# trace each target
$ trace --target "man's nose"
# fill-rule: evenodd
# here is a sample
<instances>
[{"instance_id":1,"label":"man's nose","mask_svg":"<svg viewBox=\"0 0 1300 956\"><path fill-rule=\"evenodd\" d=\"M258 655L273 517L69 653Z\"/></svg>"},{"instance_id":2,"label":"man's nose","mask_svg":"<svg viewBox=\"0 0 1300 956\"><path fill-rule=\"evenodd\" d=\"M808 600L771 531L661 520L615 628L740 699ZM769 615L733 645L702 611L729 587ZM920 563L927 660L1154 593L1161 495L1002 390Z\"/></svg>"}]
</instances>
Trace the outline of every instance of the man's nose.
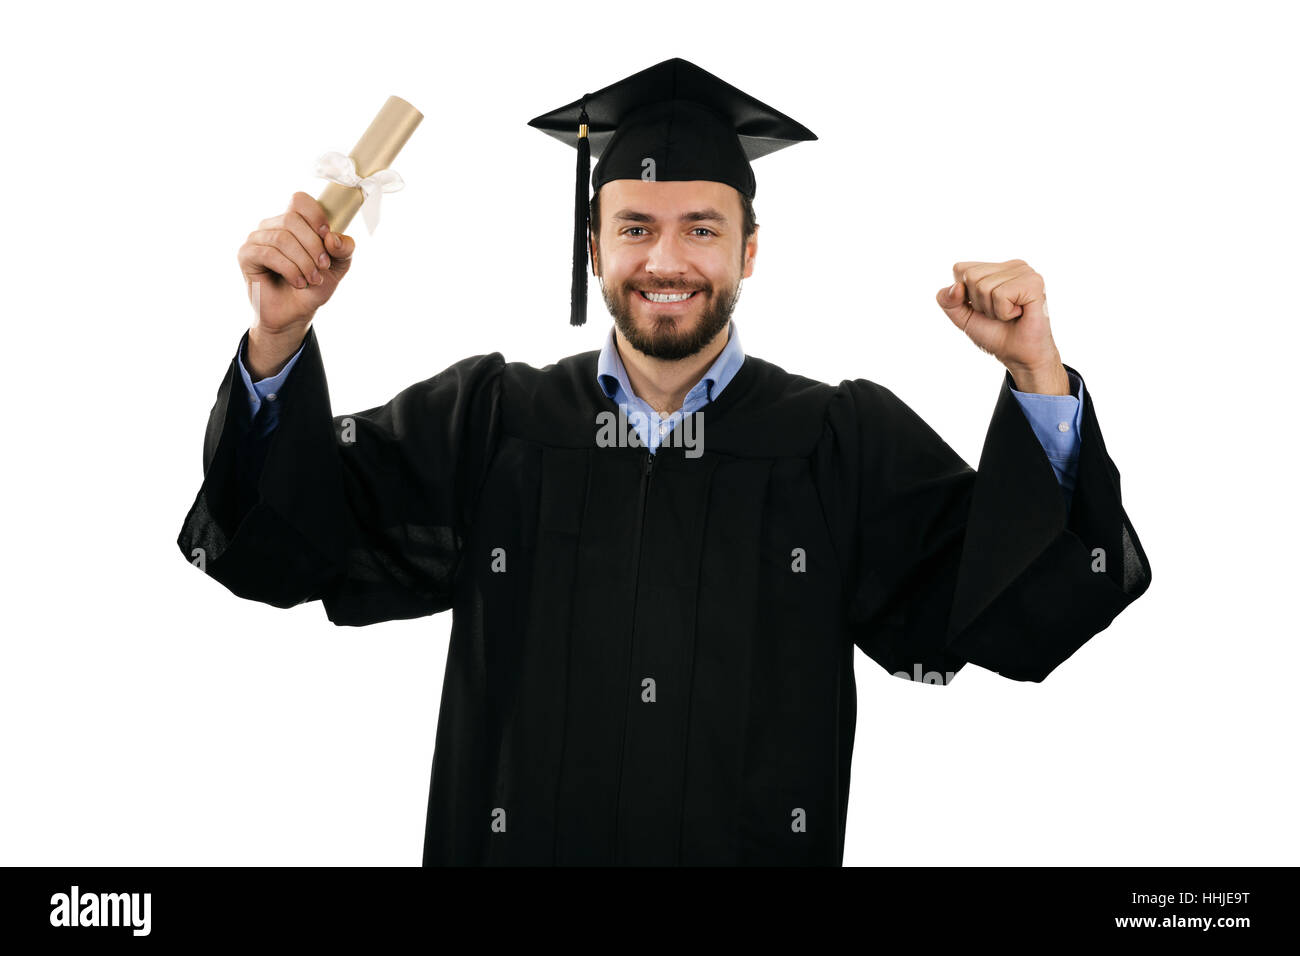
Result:
<instances>
[{"instance_id":1,"label":"man's nose","mask_svg":"<svg viewBox=\"0 0 1300 956\"><path fill-rule=\"evenodd\" d=\"M656 239L648 251L645 271L660 276L683 275L687 270L686 258L678 236L670 232L664 232Z\"/></svg>"}]
</instances>

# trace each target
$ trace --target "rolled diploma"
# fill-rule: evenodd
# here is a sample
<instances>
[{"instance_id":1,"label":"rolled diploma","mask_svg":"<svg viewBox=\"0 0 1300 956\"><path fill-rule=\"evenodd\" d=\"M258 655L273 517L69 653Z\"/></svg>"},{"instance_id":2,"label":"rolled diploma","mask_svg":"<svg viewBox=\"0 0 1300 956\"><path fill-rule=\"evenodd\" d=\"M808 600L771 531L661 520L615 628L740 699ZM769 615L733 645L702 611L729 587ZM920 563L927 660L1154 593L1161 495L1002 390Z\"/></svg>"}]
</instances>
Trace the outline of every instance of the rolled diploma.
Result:
<instances>
[{"instance_id":1,"label":"rolled diploma","mask_svg":"<svg viewBox=\"0 0 1300 956\"><path fill-rule=\"evenodd\" d=\"M423 118L422 114L401 97L390 96L349 155L355 163L358 176L365 177L389 167ZM363 203L364 195L360 188L344 186L330 182L318 198L327 215L331 231L342 234Z\"/></svg>"}]
</instances>

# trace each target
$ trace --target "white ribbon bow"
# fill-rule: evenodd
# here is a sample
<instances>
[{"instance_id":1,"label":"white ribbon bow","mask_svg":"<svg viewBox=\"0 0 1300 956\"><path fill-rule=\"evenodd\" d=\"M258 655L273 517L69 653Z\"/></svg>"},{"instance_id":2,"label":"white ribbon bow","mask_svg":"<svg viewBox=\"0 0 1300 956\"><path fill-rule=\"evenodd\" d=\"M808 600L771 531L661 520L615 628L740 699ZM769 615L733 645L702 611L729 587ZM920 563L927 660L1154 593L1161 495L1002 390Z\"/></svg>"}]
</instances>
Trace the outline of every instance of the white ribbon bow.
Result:
<instances>
[{"instance_id":1,"label":"white ribbon bow","mask_svg":"<svg viewBox=\"0 0 1300 956\"><path fill-rule=\"evenodd\" d=\"M361 188L364 196L362 212L369 233L373 234L380 217L380 200L382 193L399 191L405 185L399 175L391 169L380 170L364 178L357 176L355 163L351 157L336 151L330 151L323 154L316 163L315 175L347 187Z\"/></svg>"}]
</instances>

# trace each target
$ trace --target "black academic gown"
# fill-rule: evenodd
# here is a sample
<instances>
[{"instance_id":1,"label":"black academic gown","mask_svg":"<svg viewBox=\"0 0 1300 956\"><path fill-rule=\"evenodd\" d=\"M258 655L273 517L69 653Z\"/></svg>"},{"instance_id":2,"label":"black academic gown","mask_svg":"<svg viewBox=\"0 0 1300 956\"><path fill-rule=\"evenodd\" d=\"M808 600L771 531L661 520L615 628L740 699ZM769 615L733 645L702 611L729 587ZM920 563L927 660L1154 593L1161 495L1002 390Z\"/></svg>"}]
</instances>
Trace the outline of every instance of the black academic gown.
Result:
<instances>
[{"instance_id":1,"label":"black academic gown","mask_svg":"<svg viewBox=\"0 0 1300 956\"><path fill-rule=\"evenodd\" d=\"M681 448L599 447L598 413L617 409L596 383L596 351L571 356L541 370L491 354L466 358L371 410L334 417L314 328L283 389L280 425L261 443L249 437L247 400L234 358L212 408L204 448L204 481L177 539L183 553L236 595L283 608L319 599L330 621L350 627L453 610L424 841L423 864L841 864L856 717L854 645L891 673L943 684L969 661L1015 680L1040 681L1148 588L1151 568L1120 500L1120 477L1103 444L1090 389L1085 389L1077 483L1069 510L1050 464L1004 377L977 473L892 391L864 379L829 385L795 375L751 355L704 415L699 458Z\"/></svg>"}]
</instances>

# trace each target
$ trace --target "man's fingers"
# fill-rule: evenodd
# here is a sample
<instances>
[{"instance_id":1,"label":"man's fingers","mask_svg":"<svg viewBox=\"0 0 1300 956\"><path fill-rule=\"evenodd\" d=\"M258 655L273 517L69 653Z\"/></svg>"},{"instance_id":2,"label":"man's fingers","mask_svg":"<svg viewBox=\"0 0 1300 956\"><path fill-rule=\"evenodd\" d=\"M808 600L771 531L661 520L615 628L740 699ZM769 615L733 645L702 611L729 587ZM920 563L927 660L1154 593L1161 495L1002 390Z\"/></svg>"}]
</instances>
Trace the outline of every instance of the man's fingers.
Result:
<instances>
[{"instance_id":1,"label":"man's fingers","mask_svg":"<svg viewBox=\"0 0 1300 956\"><path fill-rule=\"evenodd\" d=\"M328 254L329 263L328 270L339 279L345 274L350 266L350 259L355 247L355 243L351 237L331 232L329 226L327 224L320 226L318 231L322 242Z\"/></svg>"},{"instance_id":2,"label":"man's fingers","mask_svg":"<svg viewBox=\"0 0 1300 956\"><path fill-rule=\"evenodd\" d=\"M317 200L304 192L299 191L292 196L289 210L286 214L286 222L299 237L317 267L323 271L332 268L331 257L334 251L326 246L329 233L328 220L324 209Z\"/></svg>"},{"instance_id":3,"label":"man's fingers","mask_svg":"<svg viewBox=\"0 0 1300 956\"><path fill-rule=\"evenodd\" d=\"M977 303L970 302L970 288L959 282L938 291L936 300L956 326L964 331L973 323L986 322L990 320Z\"/></svg>"},{"instance_id":4,"label":"man's fingers","mask_svg":"<svg viewBox=\"0 0 1300 956\"><path fill-rule=\"evenodd\" d=\"M289 208L289 212L298 214L307 222L310 233L314 236L319 236L321 226L328 225L327 217L324 209L317 200L305 192L300 191L293 194Z\"/></svg>"},{"instance_id":5,"label":"man's fingers","mask_svg":"<svg viewBox=\"0 0 1300 956\"><path fill-rule=\"evenodd\" d=\"M959 282L938 291L935 299L955 326L961 330L981 349L995 355L998 343L1004 339L1007 327L1002 323L978 312L967 303L966 288L963 283Z\"/></svg>"},{"instance_id":6,"label":"man's fingers","mask_svg":"<svg viewBox=\"0 0 1300 956\"><path fill-rule=\"evenodd\" d=\"M312 262L313 269L318 271L328 269L330 264L322 237L312 223L298 212L294 211L286 214L285 219L286 226L298 240Z\"/></svg>"},{"instance_id":7,"label":"man's fingers","mask_svg":"<svg viewBox=\"0 0 1300 956\"><path fill-rule=\"evenodd\" d=\"M297 289L324 284L327 273L337 281L348 271L356 243L351 237L331 232L323 206L316 200L302 191L294 194L288 209L283 213L262 221L258 230L250 234L239 258L242 264L247 264L246 272L266 271L278 274Z\"/></svg>"},{"instance_id":8,"label":"man's fingers","mask_svg":"<svg viewBox=\"0 0 1300 956\"><path fill-rule=\"evenodd\" d=\"M277 273L297 289L305 288L308 284L307 278L298 264L275 245L255 242L250 237L250 242L246 244L241 255L241 263L258 267L258 271Z\"/></svg>"},{"instance_id":9,"label":"man's fingers","mask_svg":"<svg viewBox=\"0 0 1300 956\"><path fill-rule=\"evenodd\" d=\"M984 276L1006 270L1011 263L1000 263L965 261L955 263L952 268L954 279L970 286Z\"/></svg>"},{"instance_id":10,"label":"man's fingers","mask_svg":"<svg viewBox=\"0 0 1300 956\"><path fill-rule=\"evenodd\" d=\"M294 216L286 216L287 225L277 229L259 230L250 235L249 242L254 244L274 247L295 264L297 269L309 284L319 284L321 267L311 254L304 246L298 234L292 227ZM306 228L300 219L301 228Z\"/></svg>"},{"instance_id":11,"label":"man's fingers","mask_svg":"<svg viewBox=\"0 0 1300 956\"><path fill-rule=\"evenodd\" d=\"M968 296L975 303L977 310L987 316L1003 320L1015 318L1021 314L1021 310L1016 300L1024 286L1018 281L1022 274L1017 271L1005 271L986 275L975 282Z\"/></svg>"},{"instance_id":12,"label":"man's fingers","mask_svg":"<svg viewBox=\"0 0 1300 956\"><path fill-rule=\"evenodd\" d=\"M953 265L953 277L964 286L964 297L976 311L983 311L980 301L978 283L983 277L1001 271L1002 265L998 263L974 262L958 262Z\"/></svg>"},{"instance_id":13,"label":"man's fingers","mask_svg":"<svg viewBox=\"0 0 1300 956\"><path fill-rule=\"evenodd\" d=\"M1023 260L1014 259L995 263L965 261L953 264L953 276L967 287L966 297L975 309L985 315L1004 320L1015 318L1022 314L1019 303L1027 292L1033 293L1031 288L1014 285L998 291L1005 283L1024 277L1031 277L1041 283L1041 279Z\"/></svg>"},{"instance_id":14,"label":"man's fingers","mask_svg":"<svg viewBox=\"0 0 1300 956\"><path fill-rule=\"evenodd\" d=\"M331 232L326 225L323 232L323 240L328 254L335 260L349 260L355 250L355 243L352 237Z\"/></svg>"},{"instance_id":15,"label":"man's fingers","mask_svg":"<svg viewBox=\"0 0 1300 956\"><path fill-rule=\"evenodd\" d=\"M1041 275L1020 261L1014 268L1004 273L988 277L981 281L988 284L988 294L993 311L988 314L1003 320L1017 319L1026 315L1029 304L1045 302L1045 284Z\"/></svg>"},{"instance_id":16,"label":"man's fingers","mask_svg":"<svg viewBox=\"0 0 1300 956\"><path fill-rule=\"evenodd\" d=\"M1024 312L1021 302L1024 296L1025 288L1023 284L1015 280L1007 280L992 289L989 295L990 310L987 314L997 319L1007 321L1021 317Z\"/></svg>"}]
</instances>

